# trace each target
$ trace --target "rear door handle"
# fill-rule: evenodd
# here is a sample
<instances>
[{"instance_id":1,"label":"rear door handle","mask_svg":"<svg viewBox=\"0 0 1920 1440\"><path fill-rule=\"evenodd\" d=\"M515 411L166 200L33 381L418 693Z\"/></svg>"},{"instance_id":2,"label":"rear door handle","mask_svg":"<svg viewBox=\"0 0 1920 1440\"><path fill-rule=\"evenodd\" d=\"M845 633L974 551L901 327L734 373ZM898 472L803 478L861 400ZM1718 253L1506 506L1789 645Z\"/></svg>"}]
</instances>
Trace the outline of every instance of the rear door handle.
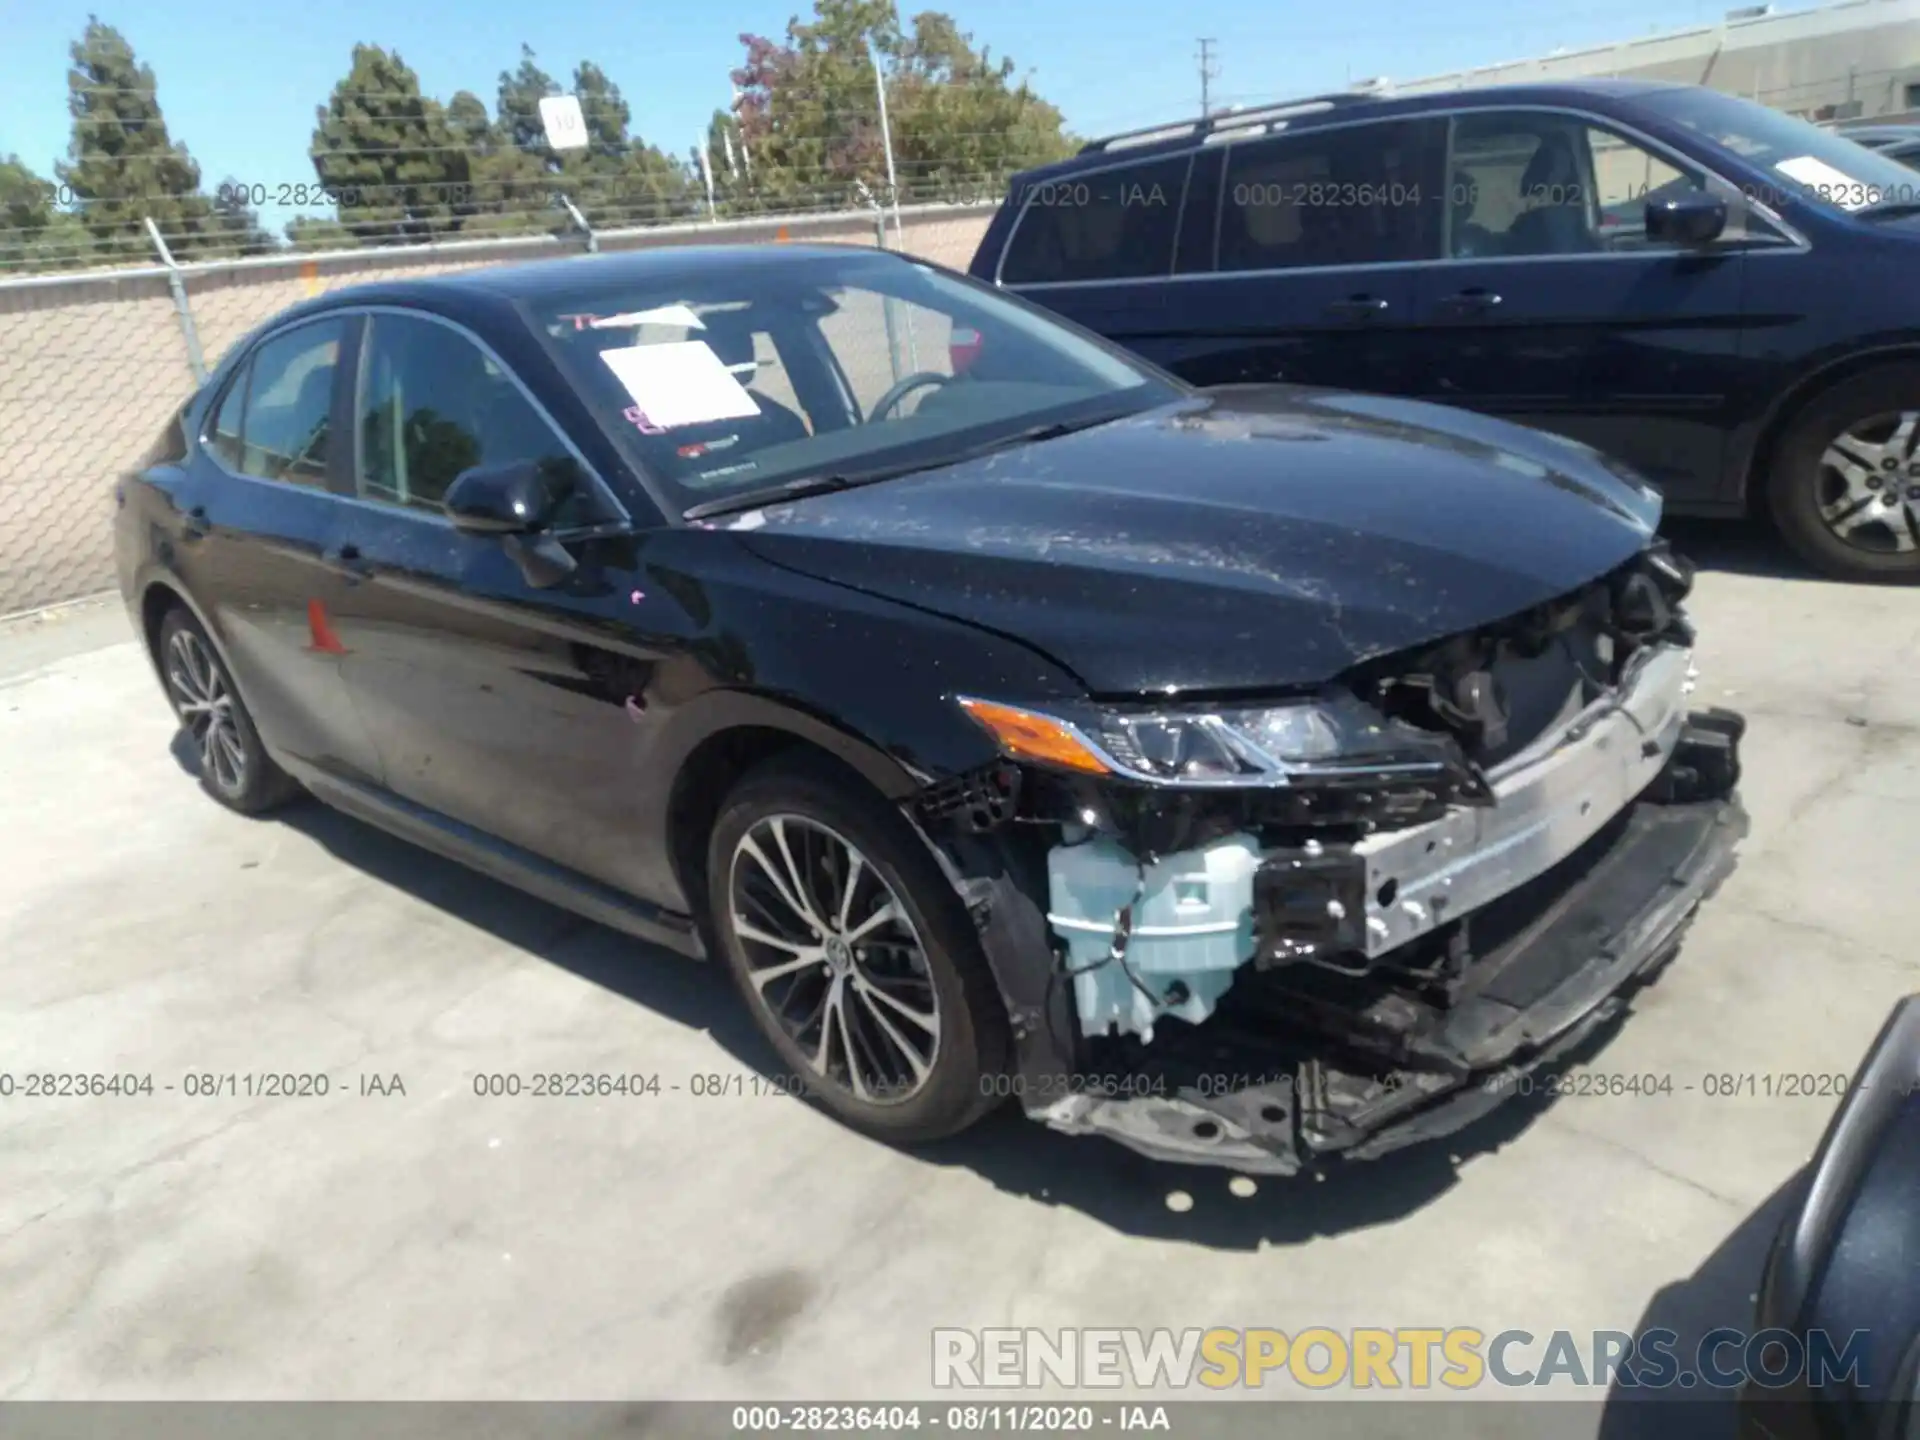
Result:
<instances>
[{"instance_id":1,"label":"rear door handle","mask_svg":"<svg viewBox=\"0 0 1920 1440\"><path fill-rule=\"evenodd\" d=\"M1387 299L1366 295L1355 295L1332 303L1327 308L1327 314L1333 318L1363 320L1382 314L1390 308Z\"/></svg>"},{"instance_id":2,"label":"rear door handle","mask_svg":"<svg viewBox=\"0 0 1920 1440\"><path fill-rule=\"evenodd\" d=\"M1472 288L1445 297L1436 302L1436 310L1443 315L1456 318L1487 314L1498 309L1502 302L1502 297L1498 294L1482 288Z\"/></svg>"},{"instance_id":3,"label":"rear door handle","mask_svg":"<svg viewBox=\"0 0 1920 1440\"><path fill-rule=\"evenodd\" d=\"M326 551L322 556L322 561L327 567L344 576L351 582L366 578L371 572L371 565L363 556L357 546L351 543L344 543Z\"/></svg>"}]
</instances>

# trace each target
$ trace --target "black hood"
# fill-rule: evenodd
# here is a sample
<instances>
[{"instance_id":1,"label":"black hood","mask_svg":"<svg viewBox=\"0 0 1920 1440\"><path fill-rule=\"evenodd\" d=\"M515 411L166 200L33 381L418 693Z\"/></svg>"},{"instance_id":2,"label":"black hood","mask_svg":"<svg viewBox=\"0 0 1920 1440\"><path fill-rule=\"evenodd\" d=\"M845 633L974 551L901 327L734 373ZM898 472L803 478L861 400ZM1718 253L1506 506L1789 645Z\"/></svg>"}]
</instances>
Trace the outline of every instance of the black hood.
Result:
<instances>
[{"instance_id":1,"label":"black hood","mask_svg":"<svg viewBox=\"0 0 1920 1440\"><path fill-rule=\"evenodd\" d=\"M1419 402L1283 387L1233 388L1112 424L932 471L777 506L720 522L766 561L1018 638L1070 670L1096 695L1317 685L1358 662L1517 614L1608 572L1648 544L1661 510L1658 496L1588 448L1509 424Z\"/></svg>"}]
</instances>

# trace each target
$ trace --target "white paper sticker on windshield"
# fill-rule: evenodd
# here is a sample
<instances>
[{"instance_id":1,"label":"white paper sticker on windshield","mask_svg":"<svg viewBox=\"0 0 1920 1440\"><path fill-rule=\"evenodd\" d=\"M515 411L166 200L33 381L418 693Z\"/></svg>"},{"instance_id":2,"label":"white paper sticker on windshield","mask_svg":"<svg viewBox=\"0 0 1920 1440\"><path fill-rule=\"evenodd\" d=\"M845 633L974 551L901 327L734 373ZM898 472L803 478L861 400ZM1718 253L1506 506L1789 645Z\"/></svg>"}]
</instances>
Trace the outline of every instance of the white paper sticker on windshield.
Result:
<instances>
[{"instance_id":1,"label":"white paper sticker on windshield","mask_svg":"<svg viewBox=\"0 0 1920 1440\"><path fill-rule=\"evenodd\" d=\"M665 429L729 419L757 417L760 413L757 403L706 343L696 340L642 345L600 352L602 357L652 426Z\"/></svg>"},{"instance_id":2,"label":"white paper sticker on windshield","mask_svg":"<svg viewBox=\"0 0 1920 1440\"><path fill-rule=\"evenodd\" d=\"M704 323L697 314L684 304L673 304L652 309L596 318L589 322L592 329L635 328L648 325L675 326L688 329L704 329Z\"/></svg>"},{"instance_id":3,"label":"white paper sticker on windshield","mask_svg":"<svg viewBox=\"0 0 1920 1440\"><path fill-rule=\"evenodd\" d=\"M1775 168L1783 174L1814 190L1823 197L1847 209L1861 208L1873 199L1872 188L1813 156L1800 156L1777 162Z\"/></svg>"}]
</instances>

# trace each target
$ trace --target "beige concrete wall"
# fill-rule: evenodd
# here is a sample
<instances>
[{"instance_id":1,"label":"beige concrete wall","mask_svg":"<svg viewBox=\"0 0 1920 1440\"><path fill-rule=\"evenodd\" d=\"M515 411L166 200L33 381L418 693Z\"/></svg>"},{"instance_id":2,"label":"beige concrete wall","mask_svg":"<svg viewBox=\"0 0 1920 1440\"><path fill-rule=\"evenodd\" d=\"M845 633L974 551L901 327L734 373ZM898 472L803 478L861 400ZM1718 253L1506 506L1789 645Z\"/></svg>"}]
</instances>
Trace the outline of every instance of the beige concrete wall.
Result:
<instances>
[{"instance_id":1,"label":"beige concrete wall","mask_svg":"<svg viewBox=\"0 0 1920 1440\"><path fill-rule=\"evenodd\" d=\"M84 276L50 283L0 284L0 616L112 588L111 495L116 478L134 468L194 386L185 338L164 275L130 277ZM373 251L294 259L268 266L189 272L184 276L189 308L209 368L250 331L293 303L342 286L579 253L575 242L532 241L417 255ZM839 215L604 237L604 251L672 244L759 243L780 240L873 245L877 235L872 214ZM993 213L983 209L906 212L900 225L908 252L963 270ZM885 388L878 358L868 388ZM887 244L901 245L890 224ZM944 362L944 339L933 351Z\"/></svg>"}]
</instances>

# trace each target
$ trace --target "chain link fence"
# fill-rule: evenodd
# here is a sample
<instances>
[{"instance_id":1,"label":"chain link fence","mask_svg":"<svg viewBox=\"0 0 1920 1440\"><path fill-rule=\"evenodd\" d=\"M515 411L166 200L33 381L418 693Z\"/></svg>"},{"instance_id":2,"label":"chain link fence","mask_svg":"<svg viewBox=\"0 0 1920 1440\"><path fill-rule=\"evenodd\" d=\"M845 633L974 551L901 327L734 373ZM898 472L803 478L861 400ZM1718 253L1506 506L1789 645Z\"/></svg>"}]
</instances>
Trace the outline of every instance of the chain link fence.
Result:
<instances>
[{"instance_id":1,"label":"chain link fence","mask_svg":"<svg viewBox=\"0 0 1920 1440\"><path fill-rule=\"evenodd\" d=\"M344 286L578 253L582 241L544 237L405 249L389 248L0 281L0 617L108 591L115 585L111 539L112 491L117 478L136 468L168 420L195 390L201 365L211 371L236 342L289 305ZM601 253L677 244L804 242L885 246L964 270L993 214L991 205L962 205L828 213L598 234L593 239Z\"/></svg>"}]
</instances>

